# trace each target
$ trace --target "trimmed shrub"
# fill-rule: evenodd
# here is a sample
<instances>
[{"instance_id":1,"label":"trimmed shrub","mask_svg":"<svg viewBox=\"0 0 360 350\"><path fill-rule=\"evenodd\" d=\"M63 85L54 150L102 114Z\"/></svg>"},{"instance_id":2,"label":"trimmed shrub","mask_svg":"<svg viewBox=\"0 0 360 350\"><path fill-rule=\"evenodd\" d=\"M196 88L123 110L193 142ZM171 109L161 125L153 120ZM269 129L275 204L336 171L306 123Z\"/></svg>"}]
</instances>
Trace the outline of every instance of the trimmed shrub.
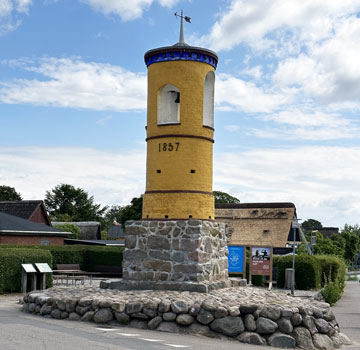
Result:
<instances>
[{"instance_id":1,"label":"trimmed shrub","mask_svg":"<svg viewBox=\"0 0 360 350\"><path fill-rule=\"evenodd\" d=\"M87 246L79 246L75 245L73 246L47 246L46 249L49 250L53 258L53 267L55 268L57 264L79 264L81 269L85 269L86 263L86 252Z\"/></svg>"},{"instance_id":2,"label":"trimmed shrub","mask_svg":"<svg viewBox=\"0 0 360 350\"><path fill-rule=\"evenodd\" d=\"M122 264L124 247L90 247L86 249L86 256L85 260L86 262L85 269L88 271L94 271L95 265L121 266Z\"/></svg>"},{"instance_id":3,"label":"trimmed shrub","mask_svg":"<svg viewBox=\"0 0 360 350\"><path fill-rule=\"evenodd\" d=\"M305 290L316 289L320 288L321 284L321 266L319 261L316 257L312 256L298 255L295 259L295 283L297 289ZM287 256L283 257L279 257L277 260L278 273L277 276L277 285L279 288L283 288L285 283L285 269L292 268L292 256Z\"/></svg>"},{"instance_id":4,"label":"trimmed shrub","mask_svg":"<svg viewBox=\"0 0 360 350\"><path fill-rule=\"evenodd\" d=\"M7 249L0 249L0 294L8 292L21 292L21 264L30 263L47 263L52 267L52 257L49 251L44 250L24 248L11 248ZM52 278L48 274L46 283L47 287L51 287L52 283Z\"/></svg>"}]
</instances>

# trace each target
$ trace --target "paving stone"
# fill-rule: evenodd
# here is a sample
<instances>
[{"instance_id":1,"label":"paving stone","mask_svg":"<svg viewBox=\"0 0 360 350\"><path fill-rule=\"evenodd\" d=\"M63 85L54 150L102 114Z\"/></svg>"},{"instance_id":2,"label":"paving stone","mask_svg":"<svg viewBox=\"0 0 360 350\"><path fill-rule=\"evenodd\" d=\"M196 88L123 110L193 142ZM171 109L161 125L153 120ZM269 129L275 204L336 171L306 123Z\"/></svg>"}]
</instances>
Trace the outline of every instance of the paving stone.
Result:
<instances>
[{"instance_id":1,"label":"paving stone","mask_svg":"<svg viewBox=\"0 0 360 350\"><path fill-rule=\"evenodd\" d=\"M259 317L256 321L256 331L261 334L270 334L274 333L277 329L278 327L277 323L269 319L263 317Z\"/></svg>"},{"instance_id":2,"label":"paving stone","mask_svg":"<svg viewBox=\"0 0 360 350\"><path fill-rule=\"evenodd\" d=\"M241 342L256 345L264 345L266 344L266 340L257 333L253 332L243 332L236 338Z\"/></svg>"},{"instance_id":3,"label":"paving stone","mask_svg":"<svg viewBox=\"0 0 360 350\"><path fill-rule=\"evenodd\" d=\"M171 333L178 333L180 332L180 328L179 327L176 323L172 322L161 322L159 326L155 329L158 331L166 332Z\"/></svg>"},{"instance_id":4,"label":"paving stone","mask_svg":"<svg viewBox=\"0 0 360 350\"><path fill-rule=\"evenodd\" d=\"M225 316L227 317L215 319L210 325L210 327L213 331L224 334L228 336L235 336L239 334L245 330L245 328L242 319L239 317Z\"/></svg>"},{"instance_id":5,"label":"paving stone","mask_svg":"<svg viewBox=\"0 0 360 350\"><path fill-rule=\"evenodd\" d=\"M290 335L278 332L277 332L273 334L268 338L268 344L274 347L289 348L295 348L296 346L296 340L292 337Z\"/></svg>"},{"instance_id":6,"label":"paving stone","mask_svg":"<svg viewBox=\"0 0 360 350\"><path fill-rule=\"evenodd\" d=\"M317 349L322 350L330 350L334 349L332 340L327 335L317 333L319 334L314 334L312 338L313 342L313 343Z\"/></svg>"},{"instance_id":7,"label":"paving stone","mask_svg":"<svg viewBox=\"0 0 360 350\"><path fill-rule=\"evenodd\" d=\"M102 323L100 324L106 323L112 320L113 318L113 314L110 308L105 308L98 310L94 315L93 319L95 323Z\"/></svg>"}]
</instances>

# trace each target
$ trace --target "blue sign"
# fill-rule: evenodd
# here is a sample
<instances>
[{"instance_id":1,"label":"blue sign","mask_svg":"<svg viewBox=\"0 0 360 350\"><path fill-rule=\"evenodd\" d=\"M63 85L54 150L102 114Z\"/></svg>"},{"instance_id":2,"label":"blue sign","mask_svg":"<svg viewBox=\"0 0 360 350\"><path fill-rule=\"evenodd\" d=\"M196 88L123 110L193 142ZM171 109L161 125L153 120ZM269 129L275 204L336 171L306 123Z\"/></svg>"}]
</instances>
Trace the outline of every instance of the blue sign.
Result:
<instances>
[{"instance_id":1,"label":"blue sign","mask_svg":"<svg viewBox=\"0 0 360 350\"><path fill-rule=\"evenodd\" d=\"M229 253L228 258L229 267L227 271L232 272L244 273L244 246L228 246Z\"/></svg>"}]
</instances>

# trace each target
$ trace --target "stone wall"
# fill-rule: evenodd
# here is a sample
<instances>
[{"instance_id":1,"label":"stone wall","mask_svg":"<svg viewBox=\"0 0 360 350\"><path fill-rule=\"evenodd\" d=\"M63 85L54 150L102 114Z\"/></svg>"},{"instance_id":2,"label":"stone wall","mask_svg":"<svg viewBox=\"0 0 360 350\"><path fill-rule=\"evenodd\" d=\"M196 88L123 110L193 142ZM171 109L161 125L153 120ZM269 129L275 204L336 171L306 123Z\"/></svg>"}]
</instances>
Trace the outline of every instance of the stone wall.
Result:
<instances>
[{"instance_id":1,"label":"stone wall","mask_svg":"<svg viewBox=\"0 0 360 350\"><path fill-rule=\"evenodd\" d=\"M224 281L228 279L228 256L226 225L219 222L196 220L157 221L147 220L140 221L127 221L125 232L125 247L123 265L123 280L132 281L154 281L191 282L211 282Z\"/></svg>"},{"instance_id":2,"label":"stone wall","mask_svg":"<svg viewBox=\"0 0 360 350\"><path fill-rule=\"evenodd\" d=\"M240 295L244 293L238 288L224 290L211 295L192 293L160 292L146 291L133 293L106 290L100 293L94 290L84 291L56 291L32 292L24 297L23 311L57 319L69 319L75 321L95 322L100 324L127 325L138 328L168 332L198 334L214 337L224 337L246 343L261 345L269 345L277 347L330 350L350 343L349 339L344 335L340 331L334 315L328 304L314 301L310 303L300 298L296 299L281 295L278 298L284 305L272 305L260 303L249 303L239 304ZM256 299L262 300L264 292L254 290L254 294L258 293ZM268 299L274 301L277 295L269 291Z\"/></svg>"}]
</instances>

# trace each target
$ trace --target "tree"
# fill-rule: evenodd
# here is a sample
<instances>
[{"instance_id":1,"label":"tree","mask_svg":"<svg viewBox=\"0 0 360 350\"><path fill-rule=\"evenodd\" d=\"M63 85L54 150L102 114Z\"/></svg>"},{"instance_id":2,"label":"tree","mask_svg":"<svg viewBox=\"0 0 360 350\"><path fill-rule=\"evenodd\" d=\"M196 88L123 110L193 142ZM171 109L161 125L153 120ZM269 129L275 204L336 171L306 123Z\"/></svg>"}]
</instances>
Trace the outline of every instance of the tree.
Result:
<instances>
[{"instance_id":1,"label":"tree","mask_svg":"<svg viewBox=\"0 0 360 350\"><path fill-rule=\"evenodd\" d=\"M124 207L123 207L120 219L120 222L124 228L124 226L126 221L131 220L140 220L142 217L142 212L143 200L142 196L140 197L135 197L131 200L131 204Z\"/></svg>"},{"instance_id":2,"label":"tree","mask_svg":"<svg viewBox=\"0 0 360 350\"><path fill-rule=\"evenodd\" d=\"M358 225L353 226L349 225L345 225L344 229L343 229L340 234L340 238L341 236L345 242L344 257L348 264L351 264L360 248L360 239L359 232L360 230Z\"/></svg>"},{"instance_id":3,"label":"tree","mask_svg":"<svg viewBox=\"0 0 360 350\"><path fill-rule=\"evenodd\" d=\"M22 199L20 193L16 192L15 188L9 186L3 185L1 186L0 187L0 201L21 201Z\"/></svg>"},{"instance_id":4,"label":"tree","mask_svg":"<svg viewBox=\"0 0 360 350\"><path fill-rule=\"evenodd\" d=\"M46 191L45 202L46 207L51 217L55 219L59 217L63 218L64 217L71 218L72 221L102 221L102 216L108 207L100 208L101 204L95 204L93 196L89 197L88 193L81 189L68 184L61 184L56 186L50 191Z\"/></svg>"},{"instance_id":5,"label":"tree","mask_svg":"<svg viewBox=\"0 0 360 350\"><path fill-rule=\"evenodd\" d=\"M80 232L80 228L79 227L75 225L70 223L65 223L67 224L59 225L54 225L53 227L61 230L66 232L70 232L73 234L68 237L68 238L73 239L79 239Z\"/></svg>"},{"instance_id":6,"label":"tree","mask_svg":"<svg viewBox=\"0 0 360 350\"><path fill-rule=\"evenodd\" d=\"M228 194L224 192L218 191L213 191L213 194L215 198L215 203L240 203L240 201L239 199Z\"/></svg>"},{"instance_id":7,"label":"tree","mask_svg":"<svg viewBox=\"0 0 360 350\"><path fill-rule=\"evenodd\" d=\"M123 214L124 206L114 205L107 210L103 217L104 222L104 226L102 227L106 230L110 230L109 229L114 223L115 222L119 223L121 222L121 218Z\"/></svg>"},{"instance_id":8,"label":"tree","mask_svg":"<svg viewBox=\"0 0 360 350\"><path fill-rule=\"evenodd\" d=\"M131 204L124 206L115 205L110 207L103 216L104 226L105 229L108 230L114 222L120 223L124 229L125 221L132 220L140 220L142 217L142 208L143 200L142 196L138 197L135 197L131 200Z\"/></svg>"},{"instance_id":9,"label":"tree","mask_svg":"<svg viewBox=\"0 0 360 350\"><path fill-rule=\"evenodd\" d=\"M305 221L301 224L302 229L308 231L319 230L323 227L321 223L321 222L318 221L314 219L309 219Z\"/></svg>"}]
</instances>

